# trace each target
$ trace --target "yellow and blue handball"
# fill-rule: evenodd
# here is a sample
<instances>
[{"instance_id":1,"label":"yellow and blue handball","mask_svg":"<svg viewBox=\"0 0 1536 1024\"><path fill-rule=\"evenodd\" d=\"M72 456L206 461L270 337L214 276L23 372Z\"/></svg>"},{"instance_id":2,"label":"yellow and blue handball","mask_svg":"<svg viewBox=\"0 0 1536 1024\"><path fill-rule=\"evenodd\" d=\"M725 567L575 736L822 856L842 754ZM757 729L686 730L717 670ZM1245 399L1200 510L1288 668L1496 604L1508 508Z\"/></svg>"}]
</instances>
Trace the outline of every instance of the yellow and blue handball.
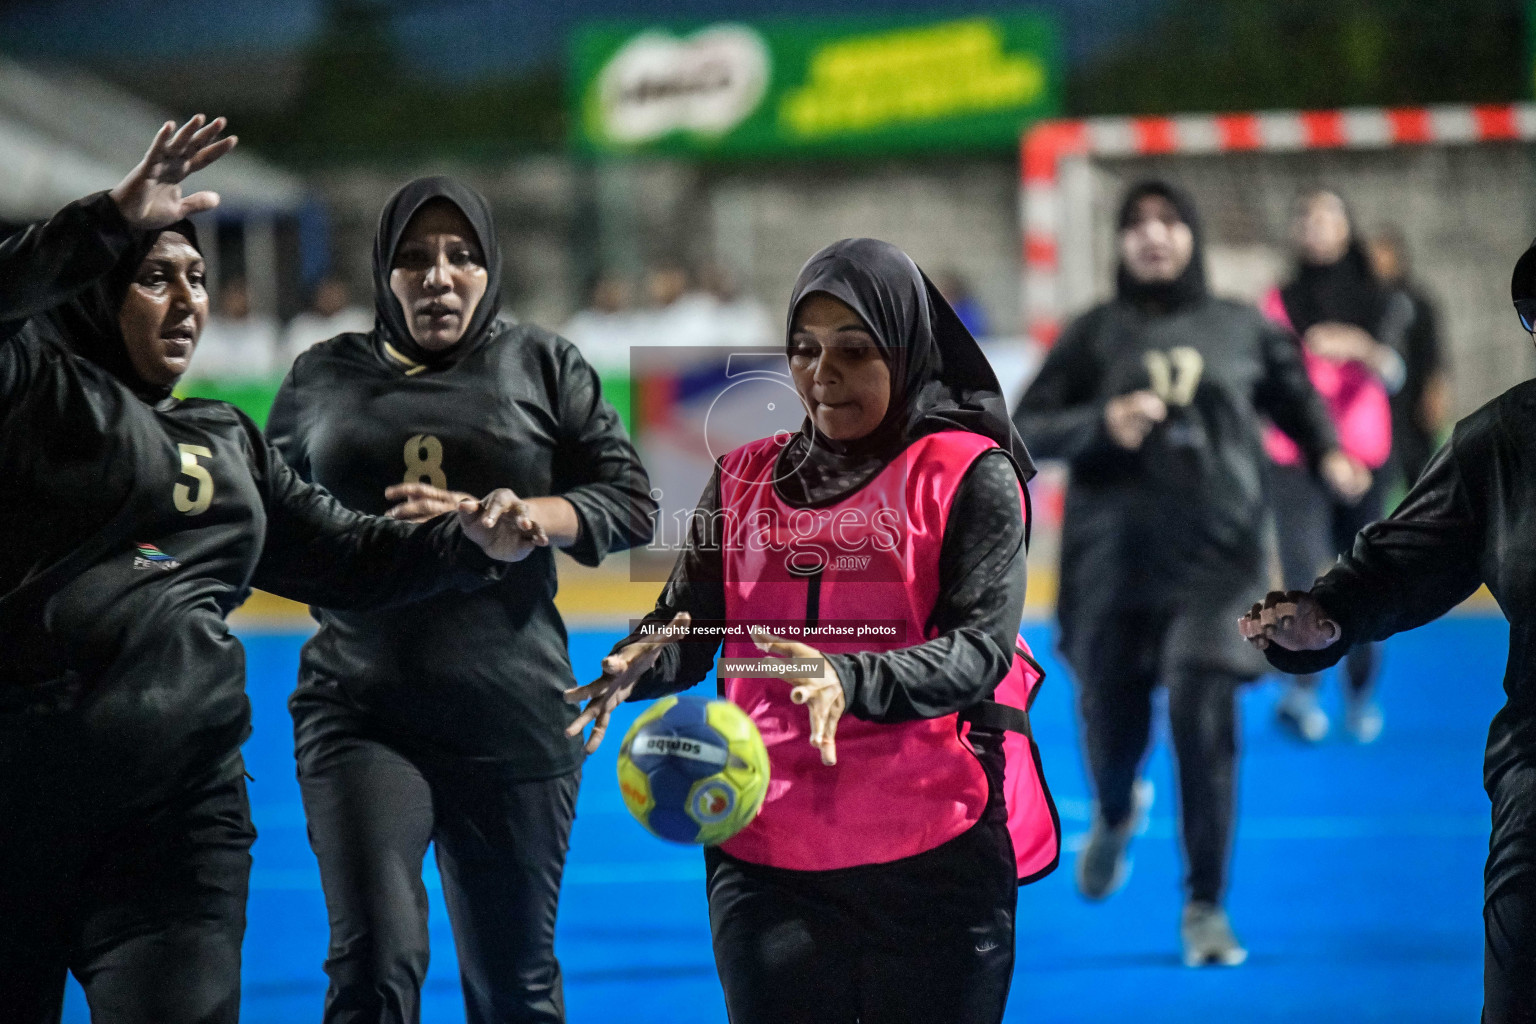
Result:
<instances>
[{"instance_id":1,"label":"yellow and blue handball","mask_svg":"<svg viewBox=\"0 0 1536 1024\"><path fill-rule=\"evenodd\" d=\"M654 835L672 842L713 845L723 842L749 825L762 805L770 776L767 751L756 725L742 709L729 701L687 697L668 697L656 701L638 717L625 736L618 757L618 775L622 797L631 814Z\"/></svg>"}]
</instances>

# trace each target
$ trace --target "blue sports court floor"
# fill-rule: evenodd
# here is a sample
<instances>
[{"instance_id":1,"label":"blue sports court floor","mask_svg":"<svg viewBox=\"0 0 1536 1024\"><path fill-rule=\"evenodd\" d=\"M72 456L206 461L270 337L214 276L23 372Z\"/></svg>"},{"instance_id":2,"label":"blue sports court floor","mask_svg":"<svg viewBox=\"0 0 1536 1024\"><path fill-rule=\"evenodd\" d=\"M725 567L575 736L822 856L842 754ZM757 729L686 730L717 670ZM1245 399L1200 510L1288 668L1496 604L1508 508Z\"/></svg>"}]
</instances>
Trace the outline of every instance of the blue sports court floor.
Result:
<instances>
[{"instance_id":1,"label":"blue sports court floor","mask_svg":"<svg viewBox=\"0 0 1536 1024\"><path fill-rule=\"evenodd\" d=\"M1378 743L1362 749L1336 737L1306 750L1272 729L1273 684L1252 686L1244 699L1243 800L1229 910L1253 956L1241 969L1194 971L1180 967L1176 956L1179 898L1173 787L1165 738L1147 767L1158 792L1148 830L1135 844L1135 868L1128 888L1101 906L1084 903L1072 889L1070 851L1055 875L1020 892L1017 970L1007 1020L1022 1022L1369 1022L1475 1021L1481 1005L1481 870L1490 817L1481 786L1481 757L1488 721L1501 702L1500 680L1507 642L1502 618L1462 615L1389 642L1383 688L1388 727ZM624 812L613 775L618 738L636 711L627 707L611 739L588 766L566 879L558 940L572 1022L712 1024L726 1020L710 953L700 853L651 839ZM244 966L244 1020L249 1024L318 1021L324 987L325 911L299 805L284 700L293 682L301 636L251 635L247 640L256 732L246 749L258 829ZM1087 827L1089 807L1064 671L1050 657L1049 628L1032 625L1025 634L1051 672L1033 717L1071 851ZM422 1014L427 1024L463 1021L451 936L432 873L432 962ZM590 632L571 636L578 676L587 679L617 634ZM77 990L71 992L66 1022L88 1018Z\"/></svg>"}]
</instances>

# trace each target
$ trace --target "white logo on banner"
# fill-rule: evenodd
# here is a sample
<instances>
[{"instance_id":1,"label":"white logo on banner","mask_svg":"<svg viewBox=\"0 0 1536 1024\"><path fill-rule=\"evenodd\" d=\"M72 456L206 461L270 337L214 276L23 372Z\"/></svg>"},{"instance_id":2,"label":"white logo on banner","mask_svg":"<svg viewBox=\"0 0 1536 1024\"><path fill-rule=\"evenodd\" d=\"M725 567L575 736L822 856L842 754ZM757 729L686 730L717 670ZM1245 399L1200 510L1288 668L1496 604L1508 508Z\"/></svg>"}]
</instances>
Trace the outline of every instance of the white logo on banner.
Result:
<instances>
[{"instance_id":1,"label":"white logo on banner","mask_svg":"<svg viewBox=\"0 0 1536 1024\"><path fill-rule=\"evenodd\" d=\"M723 135L750 115L765 94L770 76L770 55L760 34L743 26L722 25L705 29L683 40L663 32L644 32L623 45L601 72L597 84L603 130L614 142L635 143L651 141L679 128L712 135Z\"/></svg>"}]
</instances>

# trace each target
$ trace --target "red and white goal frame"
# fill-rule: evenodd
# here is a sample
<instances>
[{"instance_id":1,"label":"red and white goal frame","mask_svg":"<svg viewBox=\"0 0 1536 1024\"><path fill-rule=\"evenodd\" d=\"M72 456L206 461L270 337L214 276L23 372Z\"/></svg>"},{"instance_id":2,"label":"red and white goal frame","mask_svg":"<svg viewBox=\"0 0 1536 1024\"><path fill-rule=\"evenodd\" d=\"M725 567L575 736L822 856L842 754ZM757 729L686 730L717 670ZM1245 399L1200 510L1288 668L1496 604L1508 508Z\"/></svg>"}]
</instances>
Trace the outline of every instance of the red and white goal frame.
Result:
<instances>
[{"instance_id":1,"label":"red and white goal frame","mask_svg":"<svg viewBox=\"0 0 1536 1024\"><path fill-rule=\"evenodd\" d=\"M1379 150L1393 147L1536 141L1536 104L1345 109L1141 117L1106 117L1038 122L1021 140L1021 214L1023 241L1022 320L1031 339L1046 348L1056 339L1068 310L1062 280L1064 209L1069 201L1062 186L1063 169L1073 160L1258 152L1291 153L1312 150Z\"/></svg>"}]
</instances>

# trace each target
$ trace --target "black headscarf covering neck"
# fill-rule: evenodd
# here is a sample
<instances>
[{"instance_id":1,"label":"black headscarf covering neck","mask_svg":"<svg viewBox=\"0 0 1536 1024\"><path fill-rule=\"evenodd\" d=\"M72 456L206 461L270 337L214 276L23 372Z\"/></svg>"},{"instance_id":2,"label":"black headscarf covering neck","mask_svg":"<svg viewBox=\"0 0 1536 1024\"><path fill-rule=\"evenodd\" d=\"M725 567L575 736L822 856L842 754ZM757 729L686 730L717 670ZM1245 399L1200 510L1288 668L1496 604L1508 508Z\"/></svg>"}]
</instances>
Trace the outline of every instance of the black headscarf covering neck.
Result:
<instances>
[{"instance_id":1,"label":"black headscarf covering neck","mask_svg":"<svg viewBox=\"0 0 1536 1024\"><path fill-rule=\"evenodd\" d=\"M164 232L181 234L197 251L202 252L196 230L190 221L183 220L163 229L135 233L134 240L108 271L69 301L49 311L47 317L54 331L63 343L79 356L106 370L143 400L152 405L169 398L174 388L145 382L133 368L119 324L119 316L124 299L144 260Z\"/></svg>"},{"instance_id":2,"label":"black headscarf covering neck","mask_svg":"<svg viewBox=\"0 0 1536 1024\"><path fill-rule=\"evenodd\" d=\"M1356 233L1353 216L1341 199L1350 231L1349 243L1343 255L1331 264L1313 264L1300 260L1294 279L1280 290L1283 304L1297 334L1304 334L1312 325L1331 321L1351 324L1374 334L1380 327L1387 303L1387 292L1376 277L1368 256ZM1338 195L1325 191L1303 198L1308 201L1319 195Z\"/></svg>"},{"instance_id":3,"label":"black headscarf covering neck","mask_svg":"<svg viewBox=\"0 0 1536 1024\"><path fill-rule=\"evenodd\" d=\"M1132 226L1140 201L1149 196L1157 196L1168 201L1191 231L1193 243L1189 262L1179 276L1172 281L1151 283L1136 281L1122 259L1118 264L1116 272L1116 294L1119 299L1137 306L1167 313L1197 304L1209 295L1205 272L1202 228L1192 198L1179 187L1158 179L1149 179L1133 185L1126 193L1117 214L1117 232L1122 232Z\"/></svg>"},{"instance_id":4,"label":"black headscarf covering neck","mask_svg":"<svg viewBox=\"0 0 1536 1024\"><path fill-rule=\"evenodd\" d=\"M414 363L436 367L454 364L499 332L497 316L500 306L502 259L490 206L480 192L450 176L428 176L409 181L392 196L382 211L373 249L373 270L376 319L374 337ZM412 217L427 203L440 199L450 201L463 213L475 233L486 262L487 288L458 343L444 350L433 352L420 347L411 335L407 316L390 286L390 275L398 246Z\"/></svg>"},{"instance_id":5,"label":"black headscarf covering neck","mask_svg":"<svg viewBox=\"0 0 1536 1024\"><path fill-rule=\"evenodd\" d=\"M793 504L827 504L859 488L917 439L939 431L966 430L991 438L1011 456L1022 484L1035 475L1033 462L1009 418L1000 386L983 352L945 299L912 260L896 246L871 238L840 240L817 253L802 267L793 290L787 320L786 346L799 304L812 293L828 294L851 308L868 328L891 369L891 396L884 418L868 436L840 443L813 429L809 419L783 449L781 466L796 467L792 473L777 473L780 493Z\"/></svg>"}]
</instances>

